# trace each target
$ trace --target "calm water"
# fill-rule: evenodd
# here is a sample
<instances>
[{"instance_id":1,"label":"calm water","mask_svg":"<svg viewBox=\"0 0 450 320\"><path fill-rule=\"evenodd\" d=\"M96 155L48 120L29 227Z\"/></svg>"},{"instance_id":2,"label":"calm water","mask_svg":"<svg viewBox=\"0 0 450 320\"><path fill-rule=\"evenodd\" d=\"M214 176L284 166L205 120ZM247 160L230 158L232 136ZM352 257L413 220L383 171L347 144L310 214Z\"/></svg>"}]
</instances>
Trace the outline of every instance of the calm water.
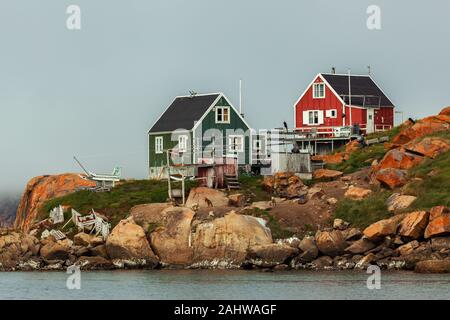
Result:
<instances>
[{"instance_id":1,"label":"calm water","mask_svg":"<svg viewBox=\"0 0 450 320\"><path fill-rule=\"evenodd\" d=\"M297 271L266 273L254 271L188 270L152 270L150 271L127 271L81 272L81 290L67 290L66 285L67 276L64 272L0 273L0 299L168 299L450 299L450 275L421 275L408 272L387 272L382 274L380 290L368 290L366 286L367 274L352 272L321 272Z\"/></svg>"}]
</instances>

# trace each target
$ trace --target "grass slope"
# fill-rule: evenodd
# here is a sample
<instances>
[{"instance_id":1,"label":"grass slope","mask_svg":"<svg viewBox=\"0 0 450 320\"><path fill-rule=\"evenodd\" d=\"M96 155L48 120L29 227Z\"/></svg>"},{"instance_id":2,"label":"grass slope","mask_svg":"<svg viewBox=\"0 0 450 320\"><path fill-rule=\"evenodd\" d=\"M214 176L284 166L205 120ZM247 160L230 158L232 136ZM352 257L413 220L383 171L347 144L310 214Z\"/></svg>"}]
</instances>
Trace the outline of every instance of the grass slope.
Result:
<instances>
[{"instance_id":1,"label":"grass slope","mask_svg":"<svg viewBox=\"0 0 450 320\"><path fill-rule=\"evenodd\" d=\"M417 196L417 198L410 208L413 209L429 209L434 206L441 205L450 206L450 150L434 159L428 159L418 166L410 170L409 174L411 178L419 178L414 180L405 187L405 193Z\"/></svg>"},{"instance_id":2,"label":"grass slope","mask_svg":"<svg viewBox=\"0 0 450 320\"><path fill-rule=\"evenodd\" d=\"M51 209L59 205L68 205L82 213L86 213L90 212L92 208L96 211L105 215L110 219L112 226L115 226L119 221L127 216L131 208L136 205L148 203L152 203L165 202L168 197L167 185L167 181L145 180L135 180L123 182L109 192L105 192L99 193L87 191L80 191L58 198L53 199L45 203L39 214L40 219L46 218ZM187 182L186 185L187 194L190 188L194 186L193 182ZM177 189L177 183L173 186Z\"/></svg>"},{"instance_id":3,"label":"grass slope","mask_svg":"<svg viewBox=\"0 0 450 320\"><path fill-rule=\"evenodd\" d=\"M450 150L434 159L426 159L419 165L409 170L408 174L410 182L400 190L395 190L395 192L401 192L405 194L417 196L417 198L409 208L402 211L405 212L411 212L415 210L428 210L435 206L440 205L450 206ZM387 210L386 200L394 191L380 191L361 201L357 201L346 199L342 200L338 205L334 217L346 220L359 227L364 227L378 220L392 216ZM450 132L436 132L434 134L422 137L419 141L427 137L438 137L450 140Z\"/></svg>"},{"instance_id":4,"label":"grass slope","mask_svg":"<svg viewBox=\"0 0 450 320\"><path fill-rule=\"evenodd\" d=\"M362 200L357 201L357 200L344 199L339 202L334 215L335 218L340 218L351 223L353 226L363 228L379 220L387 218L391 216L387 209L386 200L393 193L387 191L374 193L370 196Z\"/></svg>"},{"instance_id":5,"label":"grass slope","mask_svg":"<svg viewBox=\"0 0 450 320\"><path fill-rule=\"evenodd\" d=\"M326 167L330 169L341 171L347 174L355 172L363 168L371 165L374 160L381 160L387 151L386 150L383 143L379 143L366 147L357 150L350 154L349 159L345 161L340 164L328 164ZM388 136L390 142L400 131L402 126L397 126L390 130L382 132L378 132L370 134L366 136L366 140Z\"/></svg>"}]
</instances>

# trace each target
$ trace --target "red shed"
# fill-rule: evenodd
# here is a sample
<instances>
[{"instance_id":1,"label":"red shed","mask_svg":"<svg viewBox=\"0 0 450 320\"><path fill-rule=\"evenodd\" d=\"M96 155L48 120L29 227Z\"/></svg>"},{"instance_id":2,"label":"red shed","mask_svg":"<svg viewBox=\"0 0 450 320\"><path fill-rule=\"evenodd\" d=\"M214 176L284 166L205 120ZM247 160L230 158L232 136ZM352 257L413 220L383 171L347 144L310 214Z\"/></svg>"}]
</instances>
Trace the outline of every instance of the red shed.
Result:
<instances>
[{"instance_id":1,"label":"red shed","mask_svg":"<svg viewBox=\"0 0 450 320\"><path fill-rule=\"evenodd\" d=\"M296 129L301 132L315 132L318 134L338 134L344 127L359 125L363 133L370 133L376 131L382 131L392 128L394 124L394 106L391 101L369 75L330 74L320 73L312 81L294 105L294 121Z\"/></svg>"}]
</instances>

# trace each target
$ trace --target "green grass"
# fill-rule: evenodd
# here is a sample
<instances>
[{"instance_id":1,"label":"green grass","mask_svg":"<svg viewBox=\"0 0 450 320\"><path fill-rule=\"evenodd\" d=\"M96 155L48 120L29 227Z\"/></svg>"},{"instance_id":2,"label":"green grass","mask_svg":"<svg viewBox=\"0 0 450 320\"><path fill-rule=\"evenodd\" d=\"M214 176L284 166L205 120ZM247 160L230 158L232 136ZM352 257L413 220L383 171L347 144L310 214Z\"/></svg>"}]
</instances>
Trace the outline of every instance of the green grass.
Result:
<instances>
[{"instance_id":1,"label":"green grass","mask_svg":"<svg viewBox=\"0 0 450 320\"><path fill-rule=\"evenodd\" d=\"M261 176L239 175L239 181L241 185L241 189L235 192L242 193L246 196L247 200L249 198L251 202L260 201L267 201L271 199L271 195L262 188L262 183L264 178Z\"/></svg>"},{"instance_id":2,"label":"green grass","mask_svg":"<svg viewBox=\"0 0 450 320\"><path fill-rule=\"evenodd\" d=\"M417 197L410 209L429 209L434 206L441 205L450 206L450 150L434 159L427 159L417 167L410 169L409 174L409 178L419 178L423 180L414 180L405 187L405 192Z\"/></svg>"},{"instance_id":3,"label":"green grass","mask_svg":"<svg viewBox=\"0 0 450 320\"><path fill-rule=\"evenodd\" d=\"M340 218L351 223L352 226L364 228L373 223L391 216L387 209L386 201L392 192L382 191L380 192L374 193L370 196L362 200L351 200L346 198L339 202L334 215L335 218Z\"/></svg>"},{"instance_id":4,"label":"green grass","mask_svg":"<svg viewBox=\"0 0 450 320\"><path fill-rule=\"evenodd\" d=\"M369 139L379 138L387 136L389 137L389 141L391 141L395 136L399 134L402 129L403 129L401 125L395 127L390 130L371 133L366 136L366 140Z\"/></svg>"},{"instance_id":5,"label":"green grass","mask_svg":"<svg viewBox=\"0 0 450 320\"><path fill-rule=\"evenodd\" d=\"M387 151L384 147L384 143L380 143L359 149L351 153L348 160L344 161L340 164L329 164L325 166L330 169L341 171L347 174L355 172L365 167L370 166L373 160L381 160ZM401 126L397 126L390 130L386 131L372 133L366 136L366 140L388 136L390 142L401 130ZM339 151L344 151L343 149Z\"/></svg>"},{"instance_id":6,"label":"green grass","mask_svg":"<svg viewBox=\"0 0 450 320\"><path fill-rule=\"evenodd\" d=\"M282 239L291 237L295 234L294 233L282 228L278 221L271 215L269 211L256 208L252 209L248 209L243 211L242 214L250 215L256 217L262 218L266 220L267 221L267 225L266 225L271 231L273 239Z\"/></svg>"},{"instance_id":7,"label":"green grass","mask_svg":"<svg viewBox=\"0 0 450 320\"><path fill-rule=\"evenodd\" d=\"M370 146L359 149L350 154L349 159L339 164L326 164L326 168L341 171L347 174L355 172L365 167L370 166L373 160L380 160L385 155L386 151L383 144L375 144Z\"/></svg>"},{"instance_id":8,"label":"green grass","mask_svg":"<svg viewBox=\"0 0 450 320\"><path fill-rule=\"evenodd\" d=\"M165 202L168 197L167 186L167 181L145 180L136 180L132 181L126 181L114 188L109 192L98 193L89 191L80 191L58 198L53 199L45 203L38 214L41 219L48 217L48 214L51 209L59 205L68 205L81 213L86 213L90 212L92 208L96 211L105 215L110 219L110 223L114 226L122 219L128 216L130 210L133 206L141 204ZM186 182L186 192L188 195L189 189L195 185L191 182ZM173 186L178 189L178 183Z\"/></svg>"}]
</instances>

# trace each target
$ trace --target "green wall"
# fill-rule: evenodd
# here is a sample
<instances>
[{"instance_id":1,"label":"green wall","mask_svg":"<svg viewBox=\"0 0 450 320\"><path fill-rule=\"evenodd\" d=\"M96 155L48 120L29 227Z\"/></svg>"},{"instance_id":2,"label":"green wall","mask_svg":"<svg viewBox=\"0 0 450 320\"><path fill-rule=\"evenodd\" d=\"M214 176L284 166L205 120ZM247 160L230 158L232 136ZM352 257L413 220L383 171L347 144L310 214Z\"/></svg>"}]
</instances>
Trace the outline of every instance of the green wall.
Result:
<instances>
[{"instance_id":1,"label":"green wall","mask_svg":"<svg viewBox=\"0 0 450 320\"><path fill-rule=\"evenodd\" d=\"M235 110L231 106L230 108L230 123L223 124L215 122L215 113L214 108L208 113L202 122L201 127L202 136L204 136L205 132L210 129L216 129L222 131L223 142L228 148L227 143L228 145L227 129L241 129L244 131L245 139L245 144L244 148L245 156L245 162L248 163L250 162L250 132L245 132L249 129L245 123L241 119ZM225 98L222 97L215 106L230 106L230 105ZM203 151L205 148L210 142L206 141L203 145Z\"/></svg>"},{"instance_id":2,"label":"green wall","mask_svg":"<svg viewBox=\"0 0 450 320\"><path fill-rule=\"evenodd\" d=\"M179 133L174 135L174 141L172 141L172 133L153 133L149 135L149 167L158 167L165 166L167 161L166 160L166 153L158 154L155 153L155 138L162 136L163 138L163 146L164 150L176 147L178 143L178 137ZM193 133L189 132L189 136L192 142L192 134ZM192 160L192 155L188 155L191 162ZM169 163L173 164L172 158Z\"/></svg>"}]
</instances>

